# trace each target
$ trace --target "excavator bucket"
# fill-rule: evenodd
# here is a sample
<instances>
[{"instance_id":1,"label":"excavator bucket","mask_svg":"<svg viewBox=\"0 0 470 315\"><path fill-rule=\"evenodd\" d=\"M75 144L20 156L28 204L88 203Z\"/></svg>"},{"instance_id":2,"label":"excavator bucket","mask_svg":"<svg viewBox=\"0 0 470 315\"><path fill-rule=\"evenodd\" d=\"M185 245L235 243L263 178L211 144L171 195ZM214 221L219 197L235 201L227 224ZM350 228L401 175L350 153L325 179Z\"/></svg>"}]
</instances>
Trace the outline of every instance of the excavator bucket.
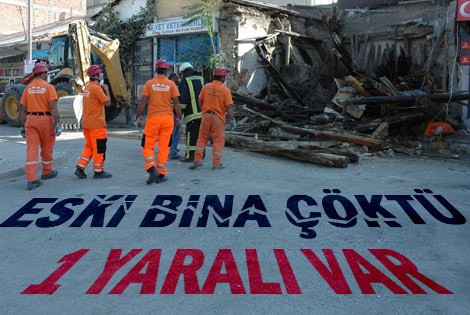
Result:
<instances>
[{"instance_id":1,"label":"excavator bucket","mask_svg":"<svg viewBox=\"0 0 470 315\"><path fill-rule=\"evenodd\" d=\"M82 93L78 95L68 96L64 96L58 99L58 109L61 120L62 128L65 129L76 129L76 130L80 129L80 125L82 116L83 108L83 98Z\"/></svg>"}]
</instances>

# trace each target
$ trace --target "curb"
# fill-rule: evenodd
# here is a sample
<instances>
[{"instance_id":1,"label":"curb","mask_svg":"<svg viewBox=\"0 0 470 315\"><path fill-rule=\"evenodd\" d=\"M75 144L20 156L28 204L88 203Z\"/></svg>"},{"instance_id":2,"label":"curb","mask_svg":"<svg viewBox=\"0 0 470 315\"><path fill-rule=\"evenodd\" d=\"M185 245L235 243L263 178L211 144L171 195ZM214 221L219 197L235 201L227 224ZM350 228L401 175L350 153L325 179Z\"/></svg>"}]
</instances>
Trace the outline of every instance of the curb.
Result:
<instances>
[{"instance_id":1,"label":"curb","mask_svg":"<svg viewBox=\"0 0 470 315\"><path fill-rule=\"evenodd\" d=\"M142 138L143 132L139 130L123 131L109 130L108 128L108 137L119 138L128 139L132 139L141 140Z\"/></svg>"},{"instance_id":2,"label":"curb","mask_svg":"<svg viewBox=\"0 0 470 315\"><path fill-rule=\"evenodd\" d=\"M0 177L3 181L3 179L10 180L17 177L23 176L25 175L24 166L20 166L22 167L13 168L5 171L0 171ZM53 163L57 165L59 165L63 163L66 159L66 153L62 151L55 151L54 154L54 158Z\"/></svg>"}]
</instances>

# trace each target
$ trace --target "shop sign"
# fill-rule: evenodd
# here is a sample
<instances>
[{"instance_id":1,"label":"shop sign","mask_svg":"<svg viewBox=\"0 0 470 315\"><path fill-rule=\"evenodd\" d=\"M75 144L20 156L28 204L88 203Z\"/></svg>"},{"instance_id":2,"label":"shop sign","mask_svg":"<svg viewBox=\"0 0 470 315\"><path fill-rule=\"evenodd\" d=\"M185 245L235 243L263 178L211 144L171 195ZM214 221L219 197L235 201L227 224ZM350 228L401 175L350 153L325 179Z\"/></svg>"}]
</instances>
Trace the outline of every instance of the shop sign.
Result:
<instances>
[{"instance_id":1,"label":"shop sign","mask_svg":"<svg viewBox=\"0 0 470 315\"><path fill-rule=\"evenodd\" d=\"M147 25L146 30L146 36L149 37L160 35L171 35L189 33L202 32L207 31L207 27L204 24L201 19L196 20L188 23L189 20L185 19L175 19L171 20L149 24Z\"/></svg>"}]
</instances>

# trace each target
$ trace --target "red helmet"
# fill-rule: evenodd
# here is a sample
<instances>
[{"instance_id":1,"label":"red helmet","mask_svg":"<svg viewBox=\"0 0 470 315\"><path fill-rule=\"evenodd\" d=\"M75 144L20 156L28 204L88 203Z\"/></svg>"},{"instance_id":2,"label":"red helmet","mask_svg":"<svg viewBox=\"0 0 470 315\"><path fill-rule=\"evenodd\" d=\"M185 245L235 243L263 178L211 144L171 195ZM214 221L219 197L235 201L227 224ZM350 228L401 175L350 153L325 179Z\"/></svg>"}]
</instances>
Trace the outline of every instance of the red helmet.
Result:
<instances>
[{"instance_id":1,"label":"red helmet","mask_svg":"<svg viewBox=\"0 0 470 315\"><path fill-rule=\"evenodd\" d=\"M165 59L158 59L155 64L155 69L169 69L170 67L170 66Z\"/></svg>"},{"instance_id":2,"label":"red helmet","mask_svg":"<svg viewBox=\"0 0 470 315\"><path fill-rule=\"evenodd\" d=\"M214 76L226 76L229 72L226 68L222 67L217 67L214 72Z\"/></svg>"},{"instance_id":3,"label":"red helmet","mask_svg":"<svg viewBox=\"0 0 470 315\"><path fill-rule=\"evenodd\" d=\"M44 63L39 63L34 66L33 71L34 75L36 75L42 73L47 72L49 71L48 66Z\"/></svg>"},{"instance_id":4,"label":"red helmet","mask_svg":"<svg viewBox=\"0 0 470 315\"><path fill-rule=\"evenodd\" d=\"M93 77L97 75L102 72L102 68L98 65L92 65L88 68L87 73L89 77Z\"/></svg>"}]
</instances>

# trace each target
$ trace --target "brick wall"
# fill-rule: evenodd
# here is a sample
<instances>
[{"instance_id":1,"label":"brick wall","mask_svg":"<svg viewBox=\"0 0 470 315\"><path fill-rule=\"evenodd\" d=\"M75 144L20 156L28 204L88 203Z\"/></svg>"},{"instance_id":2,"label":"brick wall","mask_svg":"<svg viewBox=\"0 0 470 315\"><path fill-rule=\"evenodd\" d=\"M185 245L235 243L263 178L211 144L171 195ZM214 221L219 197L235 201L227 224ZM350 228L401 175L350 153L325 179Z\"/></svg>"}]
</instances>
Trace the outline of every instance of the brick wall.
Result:
<instances>
[{"instance_id":1,"label":"brick wall","mask_svg":"<svg viewBox=\"0 0 470 315\"><path fill-rule=\"evenodd\" d=\"M32 0L33 10L33 28L69 18L72 16L83 16L87 13L84 11L86 0L78 0L74 1L66 0ZM28 26L28 0L17 0L18 4L23 2L24 6L7 4L0 4L0 20L2 21L2 25L0 35L5 35L24 31Z\"/></svg>"}]
</instances>

